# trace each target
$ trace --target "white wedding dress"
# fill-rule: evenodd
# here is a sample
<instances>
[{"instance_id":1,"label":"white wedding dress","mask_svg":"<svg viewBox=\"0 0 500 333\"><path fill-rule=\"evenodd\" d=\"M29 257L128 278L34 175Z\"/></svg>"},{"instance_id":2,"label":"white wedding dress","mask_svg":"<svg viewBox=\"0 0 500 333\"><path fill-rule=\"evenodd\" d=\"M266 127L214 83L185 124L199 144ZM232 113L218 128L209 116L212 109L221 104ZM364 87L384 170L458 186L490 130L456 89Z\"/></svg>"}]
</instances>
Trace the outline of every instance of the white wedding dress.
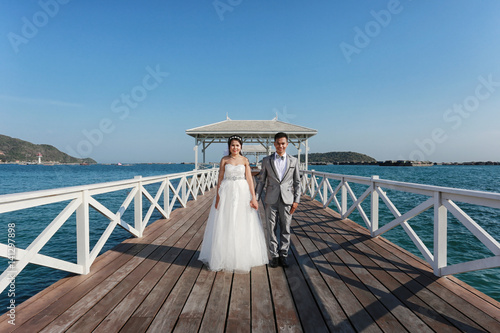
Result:
<instances>
[{"instance_id":1,"label":"white wedding dress","mask_svg":"<svg viewBox=\"0 0 500 333\"><path fill-rule=\"evenodd\" d=\"M220 185L219 192L219 207L215 210L215 199L212 205L207 222L203 241L200 252L199 259L207 265L210 270L217 271L221 270L242 273L250 271L251 267L263 265L268 263L268 252L263 229L258 212L250 207L251 193L245 177L245 166L226 164L224 178Z\"/></svg>"}]
</instances>

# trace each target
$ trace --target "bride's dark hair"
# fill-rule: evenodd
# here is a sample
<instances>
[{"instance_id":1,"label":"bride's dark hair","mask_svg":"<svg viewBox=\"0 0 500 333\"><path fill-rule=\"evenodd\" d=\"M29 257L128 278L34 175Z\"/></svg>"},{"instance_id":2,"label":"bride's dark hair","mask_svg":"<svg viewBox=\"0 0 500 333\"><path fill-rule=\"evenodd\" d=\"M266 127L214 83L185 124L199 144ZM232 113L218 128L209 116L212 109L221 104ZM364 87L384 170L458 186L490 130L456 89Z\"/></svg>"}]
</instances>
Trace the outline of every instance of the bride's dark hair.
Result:
<instances>
[{"instance_id":1,"label":"bride's dark hair","mask_svg":"<svg viewBox=\"0 0 500 333\"><path fill-rule=\"evenodd\" d=\"M231 156L231 151L230 149L231 143L233 140L237 140L240 144L240 145L242 149L243 143L242 138L240 136L236 135L232 135L228 140L228 156ZM243 156L240 149L240 153L239 154Z\"/></svg>"}]
</instances>

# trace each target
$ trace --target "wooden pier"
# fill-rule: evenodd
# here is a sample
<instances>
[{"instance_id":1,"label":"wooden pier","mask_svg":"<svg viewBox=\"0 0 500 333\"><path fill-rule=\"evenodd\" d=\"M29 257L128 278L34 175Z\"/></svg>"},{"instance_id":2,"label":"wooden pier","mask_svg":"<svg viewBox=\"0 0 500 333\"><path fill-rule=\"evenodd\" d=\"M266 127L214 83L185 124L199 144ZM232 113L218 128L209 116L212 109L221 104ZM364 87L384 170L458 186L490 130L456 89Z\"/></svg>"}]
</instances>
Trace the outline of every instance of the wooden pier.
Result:
<instances>
[{"instance_id":1,"label":"wooden pier","mask_svg":"<svg viewBox=\"0 0 500 333\"><path fill-rule=\"evenodd\" d=\"M159 220L147 227L142 238L130 238L97 258L88 275L73 275L59 281L23 303L16 308L16 326L10 325L5 314L0 320L0 332L158 332L251 332L271 332L276 331L303 332L430 332L435 331L500 332L500 303L453 277L436 278L426 262L381 237L371 238L366 230L350 220L341 220L338 214L305 196L294 216L290 267L286 269L265 266L253 268L250 274L236 274L208 271L197 259L206 221L215 191L211 190L197 200L188 202L187 207L174 210L168 220Z\"/></svg>"}]
</instances>

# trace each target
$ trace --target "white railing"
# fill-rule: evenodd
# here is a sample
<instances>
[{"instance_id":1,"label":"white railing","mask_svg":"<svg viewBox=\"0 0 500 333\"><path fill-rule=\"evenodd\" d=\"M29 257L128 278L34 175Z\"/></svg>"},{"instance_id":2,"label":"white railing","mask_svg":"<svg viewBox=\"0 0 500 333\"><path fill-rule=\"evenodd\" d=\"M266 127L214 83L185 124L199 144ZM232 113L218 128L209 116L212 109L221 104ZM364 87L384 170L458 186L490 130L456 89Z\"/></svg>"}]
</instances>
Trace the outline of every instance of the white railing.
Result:
<instances>
[{"instance_id":1,"label":"white railing","mask_svg":"<svg viewBox=\"0 0 500 333\"><path fill-rule=\"evenodd\" d=\"M302 186L303 194L308 194L314 199L318 197L320 202L326 207L334 203L342 219L346 219L357 208L372 237L379 236L397 226L401 225L423 256L431 265L435 275L441 276L497 267L500 267L500 243L460 208L455 202L465 203L500 209L500 193L495 193L409 183L380 179L376 176L369 177L352 176L302 170ZM447 264L448 244L448 212L464 225L474 236L492 252L494 256L450 265ZM433 254L407 222L411 219L430 208L434 208L433 223ZM390 199L384 189L394 190L422 195L430 197L402 215ZM380 198L394 216L392 220L379 227L379 208ZM368 186L358 199L348 183L360 184ZM370 211L370 218L364 211L360 203L371 196ZM331 180L340 182L334 189L331 184ZM353 204L348 207L348 195L351 199ZM337 197L340 192L340 203Z\"/></svg>"},{"instance_id":2,"label":"white railing","mask_svg":"<svg viewBox=\"0 0 500 333\"><path fill-rule=\"evenodd\" d=\"M158 176L146 177L137 176L133 179L104 183L39 191L12 194L0 195L0 214L60 202L71 200L66 206L26 249L21 249L9 238L7 244L0 244L0 257L9 258L9 266L0 276L0 292L4 290L15 277L30 263L44 266L79 274L86 274L90 271L90 267L117 225L129 232L136 237L141 237L155 209L165 218L169 218L176 201L184 208L191 195L195 201L198 196L216 185L218 174L218 168ZM76 211L76 245L77 259L75 263L40 254L39 252L68 219ZM109 224L95 245L90 250L89 229L89 207L91 207L109 219ZM130 190L116 214L94 198L95 195L119 191ZM134 200L134 219L133 226L122 219L125 211ZM159 188L154 198L144 187L159 182ZM143 216L143 195L151 204L145 216ZM163 207L159 202L163 193Z\"/></svg>"}]
</instances>

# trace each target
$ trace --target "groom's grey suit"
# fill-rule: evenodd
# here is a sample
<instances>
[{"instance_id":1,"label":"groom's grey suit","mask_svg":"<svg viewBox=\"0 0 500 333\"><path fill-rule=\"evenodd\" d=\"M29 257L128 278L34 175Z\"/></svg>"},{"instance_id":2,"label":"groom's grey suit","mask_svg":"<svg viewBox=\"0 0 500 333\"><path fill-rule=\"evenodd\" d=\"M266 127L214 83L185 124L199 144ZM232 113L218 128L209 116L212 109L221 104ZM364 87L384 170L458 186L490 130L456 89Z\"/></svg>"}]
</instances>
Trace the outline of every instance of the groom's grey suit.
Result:
<instances>
[{"instance_id":1,"label":"groom's grey suit","mask_svg":"<svg viewBox=\"0 0 500 333\"><path fill-rule=\"evenodd\" d=\"M266 225L269 241L269 249L271 258L275 258L279 256L287 257L290 244L290 229L292 217L290 210L294 202L299 203L301 193L299 167L297 158L287 154L287 163L283 177L280 181L274 162L275 154L263 158L262 167L258 177L258 182L256 191L257 201L261 196L261 192L265 187L265 199ZM280 222L280 244L278 253L278 241L276 233L277 229L277 217L278 213Z\"/></svg>"}]
</instances>

